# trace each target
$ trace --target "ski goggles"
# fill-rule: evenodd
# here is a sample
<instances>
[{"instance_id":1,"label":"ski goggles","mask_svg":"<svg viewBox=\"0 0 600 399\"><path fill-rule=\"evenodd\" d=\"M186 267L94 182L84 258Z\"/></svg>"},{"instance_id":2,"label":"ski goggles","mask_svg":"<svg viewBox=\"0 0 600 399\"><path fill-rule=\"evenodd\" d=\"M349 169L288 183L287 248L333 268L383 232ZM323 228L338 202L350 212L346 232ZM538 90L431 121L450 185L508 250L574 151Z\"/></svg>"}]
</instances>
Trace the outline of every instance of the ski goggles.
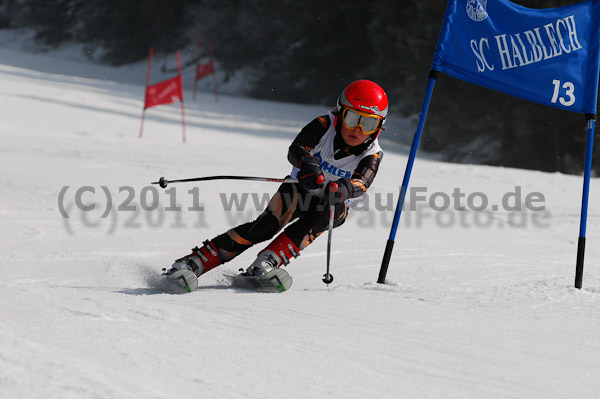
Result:
<instances>
[{"instance_id":1,"label":"ski goggles","mask_svg":"<svg viewBox=\"0 0 600 399\"><path fill-rule=\"evenodd\" d=\"M342 115L342 120L345 127L349 129L353 129L357 126L360 126L363 134L368 135L372 134L380 127L382 120L379 116L369 114L365 113L352 109L348 108L344 108Z\"/></svg>"}]
</instances>

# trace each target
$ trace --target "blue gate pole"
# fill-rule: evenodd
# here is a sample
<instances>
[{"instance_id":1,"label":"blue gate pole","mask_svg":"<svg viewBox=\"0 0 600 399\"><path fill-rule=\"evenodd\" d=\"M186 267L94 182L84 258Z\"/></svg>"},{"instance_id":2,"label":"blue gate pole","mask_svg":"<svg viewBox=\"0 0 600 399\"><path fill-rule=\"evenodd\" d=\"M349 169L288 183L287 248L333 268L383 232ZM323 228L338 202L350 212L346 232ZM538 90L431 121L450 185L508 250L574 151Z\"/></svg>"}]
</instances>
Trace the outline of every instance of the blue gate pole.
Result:
<instances>
[{"instance_id":1,"label":"blue gate pole","mask_svg":"<svg viewBox=\"0 0 600 399\"><path fill-rule=\"evenodd\" d=\"M419 145L428 110L436 80L440 72L432 70L429 75L428 83L416 131L414 135L408 160L403 180L391 230L386 246L379 275L377 282L381 284L385 284L385 280L390 261L396 234L409 183L411 172Z\"/></svg>"},{"instance_id":2,"label":"blue gate pole","mask_svg":"<svg viewBox=\"0 0 600 399\"><path fill-rule=\"evenodd\" d=\"M583 273L586 236L587 216L588 208L589 190L591 173L595 119L595 114L586 114L586 118L588 122L585 162L584 181L581 213L580 226L580 230L578 242L575 283L575 288L581 289Z\"/></svg>"}]
</instances>

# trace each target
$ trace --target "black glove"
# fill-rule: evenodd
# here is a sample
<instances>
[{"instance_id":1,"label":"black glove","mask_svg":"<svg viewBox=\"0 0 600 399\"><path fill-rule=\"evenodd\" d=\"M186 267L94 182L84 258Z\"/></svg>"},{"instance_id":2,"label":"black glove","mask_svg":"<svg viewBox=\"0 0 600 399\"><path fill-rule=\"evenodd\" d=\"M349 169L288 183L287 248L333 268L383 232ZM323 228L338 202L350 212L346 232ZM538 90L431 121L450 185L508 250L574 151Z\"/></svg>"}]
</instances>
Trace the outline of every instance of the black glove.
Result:
<instances>
[{"instance_id":1,"label":"black glove","mask_svg":"<svg viewBox=\"0 0 600 399\"><path fill-rule=\"evenodd\" d=\"M300 186L306 190L311 190L319 188L322 186L324 179L323 172L320 166L320 163L318 158L310 156L311 157L302 157L300 163L300 169L297 176Z\"/></svg>"},{"instance_id":2,"label":"black glove","mask_svg":"<svg viewBox=\"0 0 600 399\"><path fill-rule=\"evenodd\" d=\"M352 183L349 178L343 178L333 182L329 183L327 187L325 195L327 199L330 204L340 204L349 199L353 191Z\"/></svg>"}]
</instances>

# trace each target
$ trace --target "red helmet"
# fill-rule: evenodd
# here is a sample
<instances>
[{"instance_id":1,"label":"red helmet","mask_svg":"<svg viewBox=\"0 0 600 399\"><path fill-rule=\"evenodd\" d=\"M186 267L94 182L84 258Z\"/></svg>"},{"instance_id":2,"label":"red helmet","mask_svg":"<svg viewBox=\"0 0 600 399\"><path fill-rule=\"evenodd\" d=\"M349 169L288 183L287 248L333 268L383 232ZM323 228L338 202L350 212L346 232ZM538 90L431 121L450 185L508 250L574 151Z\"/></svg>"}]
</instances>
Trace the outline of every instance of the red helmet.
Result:
<instances>
[{"instance_id":1,"label":"red helmet","mask_svg":"<svg viewBox=\"0 0 600 399\"><path fill-rule=\"evenodd\" d=\"M351 108L366 113L377 115L383 118L382 124L385 123L388 111L388 101L386 93L377 83L367 80L358 80L351 83L343 90L338 99L337 104L337 109L340 113L343 107Z\"/></svg>"}]
</instances>

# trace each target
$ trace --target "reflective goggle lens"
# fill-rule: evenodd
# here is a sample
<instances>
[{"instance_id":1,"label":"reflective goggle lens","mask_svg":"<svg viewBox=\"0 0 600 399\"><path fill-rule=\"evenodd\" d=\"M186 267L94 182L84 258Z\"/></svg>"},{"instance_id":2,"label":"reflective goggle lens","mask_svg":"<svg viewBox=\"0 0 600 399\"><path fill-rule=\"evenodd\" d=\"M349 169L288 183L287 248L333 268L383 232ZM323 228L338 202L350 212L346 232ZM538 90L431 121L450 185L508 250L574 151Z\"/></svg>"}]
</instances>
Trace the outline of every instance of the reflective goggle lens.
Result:
<instances>
[{"instance_id":1,"label":"reflective goggle lens","mask_svg":"<svg viewBox=\"0 0 600 399\"><path fill-rule=\"evenodd\" d=\"M360 126L363 134L371 134L375 132L379 126L381 121L379 117L366 114L362 114L352 109L346 108L343 112L343 122L347 128L352 129L356 127L356 126Z\"/></svg>"}]
</instances>

